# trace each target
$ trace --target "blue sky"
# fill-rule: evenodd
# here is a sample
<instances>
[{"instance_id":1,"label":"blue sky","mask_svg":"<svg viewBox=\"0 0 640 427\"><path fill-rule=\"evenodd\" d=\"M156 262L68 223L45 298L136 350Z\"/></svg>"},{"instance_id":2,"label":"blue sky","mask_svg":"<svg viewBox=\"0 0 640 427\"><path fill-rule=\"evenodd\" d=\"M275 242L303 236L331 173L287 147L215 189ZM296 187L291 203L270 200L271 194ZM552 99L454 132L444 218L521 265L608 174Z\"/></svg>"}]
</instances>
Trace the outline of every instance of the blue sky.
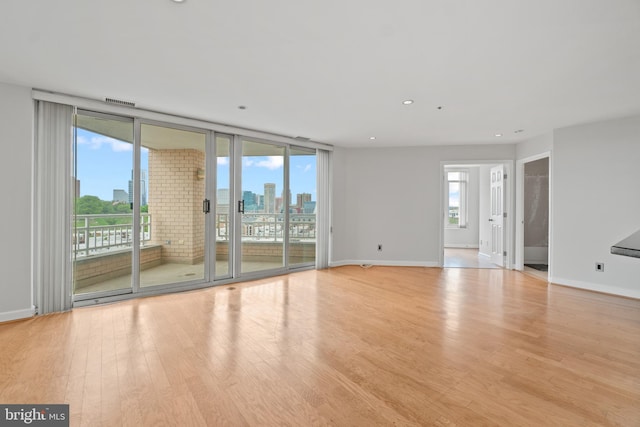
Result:
<instances>
[{"instance_id":1,"label":"blue sky","mask_svg":"<svg viewBox=\"0 0 640 427\"><path fill-rule=\"evenodd\" d=\"M133 165L133 157L132 144L84 130L77 129L77 177L80 181L80 195L94 195L103 200L113 200L113 189L121 189L128 192L128 182L131 178L131 172ZM282 157L253 157L245 158L243 164L243 190L248 190L258 194L264 194L264 183L276 183L276 195L281 195L283 188L283 164ZM312 199L316 200L315 180L316 176L315 156L291 156L290 163L291 192L294 203L297 194L306 192L312 194ZM221 159L218 161L219 175L218 188L228 188L228 178L223 181L222 176L228 177L229 164ZM141 168L148 170L148 151L143 149L141 155Z\"/></svg>"}]
</instances>

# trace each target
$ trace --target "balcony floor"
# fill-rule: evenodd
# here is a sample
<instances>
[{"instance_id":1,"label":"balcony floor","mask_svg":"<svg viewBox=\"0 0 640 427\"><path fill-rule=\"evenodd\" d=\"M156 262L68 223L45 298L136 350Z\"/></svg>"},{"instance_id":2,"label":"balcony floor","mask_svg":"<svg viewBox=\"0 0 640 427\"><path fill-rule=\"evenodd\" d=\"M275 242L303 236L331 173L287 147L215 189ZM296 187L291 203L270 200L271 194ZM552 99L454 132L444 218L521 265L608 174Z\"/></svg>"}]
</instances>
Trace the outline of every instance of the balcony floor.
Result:
<instances>
[{"instance_id":1,"label":"balcony floor","mask_svg":"<svg viewBox=\"0 0 640 427\"><path fill-rule=\"evenodd\" d=\"M204 279L204 263L192 264L167 263L156 267L151 268L141 271L140 276L140 281L141 287L149 287L159 285L178 283L200 280ZM112 291L122 289L127 289L131 287L131 275L125 275L81 288L74 294L79 295L96 292ZM244 271L248 272L279 268L283 264L271 262L256 262L243 262ZM228 263L225 261L216 262L216 272L225 274L228 270Z\"/></svg>"}]
</instances>

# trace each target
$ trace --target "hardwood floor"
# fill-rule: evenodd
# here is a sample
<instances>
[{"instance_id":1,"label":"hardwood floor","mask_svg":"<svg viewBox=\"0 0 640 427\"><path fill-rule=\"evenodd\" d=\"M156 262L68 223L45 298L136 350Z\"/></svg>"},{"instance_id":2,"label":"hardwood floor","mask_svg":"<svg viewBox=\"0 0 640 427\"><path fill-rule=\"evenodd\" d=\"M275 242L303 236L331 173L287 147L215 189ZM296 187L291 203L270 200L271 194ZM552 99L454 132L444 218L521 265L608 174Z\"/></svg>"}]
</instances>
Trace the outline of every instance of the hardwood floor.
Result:
<instances>
[{"instance_id":1,"label":"hardwood floor","mask_svg":"<svg viewBox=\"0 0 640 427\"><path fill-rule=\"evenodd\" d=\"M443 267L462 268L493 268L495 269L502 268L497 265L492 263L488 257L479 254L478 249L456 248L444 248L444 260Z\"/></svg>"},{"instance_id":2,"label":"hardwood floor","mask_svg":"<svg viewBox=\"0 0 640 427\"><path fill-rule=\"evenodd\" d=\"M307 271L274 278L190 292L132 300L0 325L0 403L70 403L71 426L237 425L312 425L369 426L377 425L640 426L640 301L550 285L534 277L513 271L495 270L348 266L320 271Z\"/></svg>"}]
</instances>

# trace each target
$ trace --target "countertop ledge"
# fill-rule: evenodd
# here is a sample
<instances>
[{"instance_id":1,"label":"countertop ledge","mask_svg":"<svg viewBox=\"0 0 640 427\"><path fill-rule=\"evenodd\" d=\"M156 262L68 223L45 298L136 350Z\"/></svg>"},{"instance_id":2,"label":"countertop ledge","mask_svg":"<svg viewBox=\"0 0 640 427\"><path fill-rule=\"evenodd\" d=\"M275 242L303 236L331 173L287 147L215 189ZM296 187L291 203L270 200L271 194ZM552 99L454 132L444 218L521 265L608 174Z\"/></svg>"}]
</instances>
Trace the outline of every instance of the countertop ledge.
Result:
<instances>
[{"instance_id":1,"label":"countertop ledge","mask_svg":"<svg viewBox=\"0 0 640 427\"><path fill-rule=\"evenodd\" d=\"M616 244L611 247L611 253L614 254L632 257L640 258L640 230L633 234Z\"/></svg>"}]
</instances>

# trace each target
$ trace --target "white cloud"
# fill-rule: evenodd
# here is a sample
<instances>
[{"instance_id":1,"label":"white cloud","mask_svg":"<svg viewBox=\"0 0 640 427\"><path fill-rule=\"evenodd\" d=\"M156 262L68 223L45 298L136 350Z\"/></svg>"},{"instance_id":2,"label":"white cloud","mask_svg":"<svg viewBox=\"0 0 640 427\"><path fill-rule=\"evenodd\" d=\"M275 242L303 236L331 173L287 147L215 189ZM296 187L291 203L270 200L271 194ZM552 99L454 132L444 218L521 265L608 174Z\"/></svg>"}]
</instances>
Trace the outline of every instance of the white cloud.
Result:
<instances>
[{"instance_id":1,"label":"white cloud","mask_svg":"<svg viewBox=\"0 0 640 427\"><path fill-rule=\"evenodd\" d=\"M129 143L112 138L104 136L93 136L89 139L83 136L77 136L77 143L80 145L88 145L90 149L95 150L101 149L103 145L110 145L113 152L123 152L132 151L133 145Z\"/></svg>"},{"instance_id":2,"label":"white cloud","mask_svg":"<svg viewBox=\"0 0 640 427\"><path fill-rule=\"evenodd\" d=\"M253 166L266 168L270 170L280 169L283 166L284 160L283 156L268 156L265 160L253 161L255 160L245 159L244 165L247 167Z\"/></svg>"},{"instance_id":3,"label":"white cloud","mask_svg":"<svg viewBox=\"0 0 640 427\"><path fill-rule=\"evenodd\" d=\"M296 168L298 169L302 169L302 172L305 173L312 169L312 164L307 164L305 165L297 165Z\"/></svg>"},{"instance_id":4,"label":"white cloud","mask_svg":"<svg viewBox=\"0 0 640 427\"><path fill-rule=\"evenodd\" d=\"M229 158L227 157L218 157L217 160L217 164L223 166L225 166L229 164Z\"/></svg>"}]
</instances>

